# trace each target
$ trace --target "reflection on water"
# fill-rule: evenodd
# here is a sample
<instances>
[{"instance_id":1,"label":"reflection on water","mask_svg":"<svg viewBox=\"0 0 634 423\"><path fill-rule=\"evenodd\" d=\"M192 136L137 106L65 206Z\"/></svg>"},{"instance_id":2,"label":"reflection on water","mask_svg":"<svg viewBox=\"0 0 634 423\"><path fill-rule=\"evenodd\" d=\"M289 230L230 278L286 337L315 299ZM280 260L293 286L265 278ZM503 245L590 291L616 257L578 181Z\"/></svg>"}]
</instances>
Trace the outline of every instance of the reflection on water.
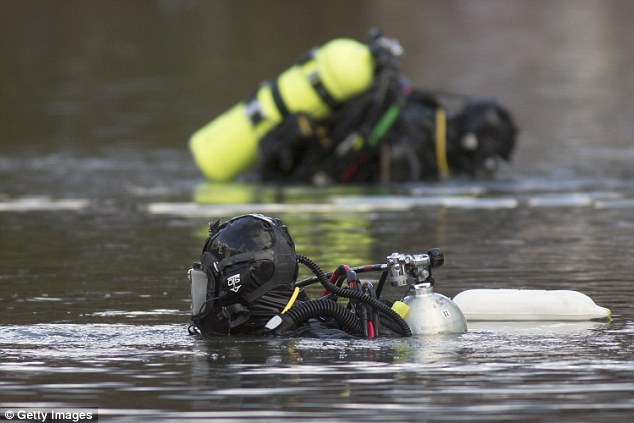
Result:
<instances>
[{"instance_id":1,"label":"reflection on water","mask_svg":"<svg viewBox=\"0 0 634 423\"><path fill-rule=\"evenodd\" d=\"M473 413L480 419L493 420L514 415L518 418L558 410L591 410L598 418L626 411L631 404L633 366L619 358L617 341L627 335L614 333L601 324L550 324L513 329L512 325L478 327L463 335L418 337L390 340L344 340L224 338L204 341L185 336L183 325L53 324L2 327L0 339L11 339L22 346L19 352L13 348L6 349L0 368L5 374L21 375L1 382L3 403L10 406L27 398L38 407L53 406L60 397L72 403L99 404L102 413L130 421L145 416L203 419L216 417L245 418L257 412L286 419L338 416L346 420L369 418L377 411L389 409L406 419L414 413L435 418ZM127 407L145 409L134 417L128 415ZM165 411L160 413L148 406L158 400ZM52 378L72 379L73 383L53 382ZM546 400L552 394L558 396L558 401ZM134 400L126 399L126 393L134 393Z\"/></svg>"},{"instance_id":2,"label":"reflection on water","mask_svg":"<svg viewBox=\"0 0 634 423\"><path fill-rule=\"evenodd\" d=\"M539 2L525 1L287 1L272 9L268 2L219 0L209 2L160 0L133 2L32 0L28 2L0 1L0 403L4 405L99 407L100 416L122 421L242 420L445 421L552 421L620 421L634 414L634 311L631 300L634 188L632 183L634 88L631 73L634 63L630 40L634 3L620 0ZM404 43L403 70L414 86L497 98L515 112L521 131L516 161L493 181L372 187L313 188L204 183L185 146L189 134L284 69L309 48L341 35L362 39L373 24ZM465 335L374 340L256 339L241 338L202 340L187 335L189 303L185 272L199 255L210 220L258 210L273 214L287 223L299 250L330 271L342 262L352 265L381 262L392 252L419 253L437 245L446 252L446 264L436 272L438 292L450 297L470 288L569 289L581 291L612 311L613 322L471 322ZM388 287L383 294L394 300L404 293Z\"/></svg>"},{"instance_id":3,"label":"reflection on water","mask_svg":"<svg viewBox=\"0 0 634 423\"><path fill-rule=\"evenodd\" d=\"M198 258L209 221L224 215L204 212L183 216L177 212L184 203L176 188L169 188L163 199L174 213L151 213L156 195L122 193L110 203L92 197L85 208L59 213L51 203L49 211L5 211L0 214L3 238L1 303L7 312L0 328L0 401L7 405L99 407L100 415L122 421L235 419L290 420L337 418L350 422L374 419L379 415L399 420L454 420L468 414L476 420L538 420L555 412L565 421L598 421L630 415L634 407L634 311L630 299L631 262L626 252L634 243L630 211L623 208L597 208L582 202L563 201L546 207L533 205L528 199L550 196L554 188L533 183L529 189L493 188L487 184L429 185L394 187L392 192L348 191L348 199L372 205L366 212L338 207L323 211L294 210L290 193L288 203L263 203L285 206L277 215L288 225L300 252L313 258L328 271L342 262L354 265L382 261L393 251L422 252L435 245L446 252L446 264L436 272L438 292L451 296L470 288L576 289L613 311L613 322L469 322L469 332L463 335L369 340L263 339L241 338L202 340L187 335L189 299L185 275L190 262ZM514 207L459 207L448 204L416 204L400 209L381 208L383 203L432 198L465 198L494 203L504 197L518 200ZM342 193L323 190L310 194L314 204L336 204ZM384 295L393 300L402 297L402 290L386 287ZM584 193L600 192L601 185L584 182ZM617 187L618 198L632 198L626 187ZM570 184L562 183L559 189L564 200L570 191ZM250 205L230 203L237 214ZM190 203L199 208L209 204Z\"/></svg>"},{"instance_id":4,"label":"reflection on water","mask_svg":"<svg viewBox=\"0 0 634 423\"><path fill-rule=\"evenodd\" d=\"M285 212L280 215L288 225L300 251L312 256L328 270L343 261L352 264L381 261L394 250L418 253L435 244L446 250L447 263L437 271L437 291L450 296L468 288L579 289L613 311L613 322L469 322L469 332L462 335L368 340L263 339L241 338L202 340L186 335L189 301L184 271L197 256L206 234L206 218L148 214L146 207L115 213L109 210L74 211L59 220L57 212L3 213L0 220L8 235L3 242L19 261L10 263L3 254L3 304L10 317L0 329L1 402L7 404L99 406L101 414L123 421L166 419L311 419L336 417L349 421L366 420L389 410L390 419L410 420L413 416L452 420L467 413L479 420L533 420L556 411L566 421L577 421L581 412L594 422L631 413L634 375L634 313L629 297L630 257L596 252L615 251L632 244L630 215L621 209L599 210L584 205L530 208L526 205L510 209L477 209L425 207L401 211L302 213ZM43 239L56 241L57 254L44 243L37 266L29 259ZM388 286L384 295L399 299L404 293ZM31 252L18 253L23 245L33 245ZM485 186L475 187L466 191L484 192Z\"/></svg>"}]
</instances>

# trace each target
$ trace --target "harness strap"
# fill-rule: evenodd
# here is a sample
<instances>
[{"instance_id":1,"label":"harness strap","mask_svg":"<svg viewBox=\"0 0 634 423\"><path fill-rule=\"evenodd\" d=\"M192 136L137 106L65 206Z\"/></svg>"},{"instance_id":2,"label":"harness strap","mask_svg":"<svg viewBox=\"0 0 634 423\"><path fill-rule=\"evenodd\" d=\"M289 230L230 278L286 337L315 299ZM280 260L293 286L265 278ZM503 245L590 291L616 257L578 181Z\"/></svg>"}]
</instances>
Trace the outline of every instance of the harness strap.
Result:
<instances>
[{"instance_id":1,"label":"harness strap","mask_svg":"<svg viewBox=\"0 0 634 423\"><path fill-rule=\"evenodd\" d=\"M337 108L340 104L328 91L324 85L319 74L315 61L317 56L318 48L314 48L300 57L296 64L302 67L306 66L309 71L306 75L307 78L314 90L323 102L327 104L332 109ZM313 64L308 62L313 61Z\"/></svg>"},{"instance_id":2,"label":"harness strap","mask_svg":"<svg viewBox=\"0 0 634 423\"><path fill-rule=\"evenodd\" d=\"M278 267L274 277L273 277L265 283L242 297L249 304L256 300L274 288L279 285L283 285L291 283L294 277L292 268L286 269ZM283 258L276 261L276 265L286 262Z\"/></svg>"},{"instance_id":3,"label":"harness strap","mask_svg":"<svg viewBox=\"0 0 634 423\"><path fill-rule=\"evenodd\" d=\"M435 115L436 131L435 138L436 164L437 164L439 179L446 180L449 176L449 168L447 156L447 146L446 127L447 123L446 112L442 107L437 107Z\"/></svg>"},{"instance_id":4,"label":"harness strap","mask_svg":"<svg viewBox=\"0 0 634 423\"><path fill-rule=\"evenodd\" d=\"M216 271L220 272L226 267L234 264L252 261L263 260L267 259L276 262L276 266L285 261L281 258L278 260L274 260L275 251L268 249L263 251L241 253L224 259L219 262L213 264ZM293 269L288 269L278 268L274 277L253 291L242 297L247 303L251 303L278 285L286 284L293 279Z\"/></svg>"},{"instance_id":5,"label":"harness strap","mask_svg":"<svg viewBox=\"0 0 634 423\"><path fill-rule=\"evenodd\" d=\"M236 303L223 307L218 314L219 319L227 319L229 323L229 328L233 328L238 326L245 322L249 319L250 315L250 311L245 307L240 304Z\"/></svg>"},{"instance_id":6,"label":"harness strap","mask_svg":"<svg viewBox=\"0 0 634 423\"><path fill-rule=\"evenodd\" d=\"M295 287L292 295L285 307L282 311L281 314L283 314L289 310L293 305L297 298L300 291L299 287Z\"/></svg>"},{"instance_id":7,"label":"harness strap","mask_svg":"<svg viewBox=\"0 0 634 423\"><path fill-rule=\"evenodd\" d=\"M220 272L226 267L237 263L250 261L252 260L273 259L274 252L268 249L255 252L249 252L237 254L223 259L220 261L213 264L216 271Z\"/></svg>"},{"instance_id":8,"label":"harness strap","mask_svg":"<svg viewBox=\"0 0 634 423\"><path fill-rule=\"evenodd\" d=\"M375 147L395 122L400 113L401 106L400 101L391 105L382 116L373 129L368 138L368 142L370 146Z\"/></svg>"},{"instance_id":9,"label":"harness strap","mask_svg":"<svg viewBox=\"0 0 634 423\"><path fill-rule=\"evenodd\" d=\"M274 102L276 106L282 117L289 116L290 112L285 102L281 95L278 82L278 78L272 82L270 84L271 91Z\"/></svg>"},{"instance_id":10,"label":"harness strap","mask_svg":"<svg viewBox=\"0 0 634 423\"><path fill-rule=\"evenodd\" d=\"M316 69L308 74L308 79L311 85L315 91L322 101L328 105L331 109L335 109L339 106L339 102L329 93L324 84L317 70Z\"/></svg>"}]
</instances>

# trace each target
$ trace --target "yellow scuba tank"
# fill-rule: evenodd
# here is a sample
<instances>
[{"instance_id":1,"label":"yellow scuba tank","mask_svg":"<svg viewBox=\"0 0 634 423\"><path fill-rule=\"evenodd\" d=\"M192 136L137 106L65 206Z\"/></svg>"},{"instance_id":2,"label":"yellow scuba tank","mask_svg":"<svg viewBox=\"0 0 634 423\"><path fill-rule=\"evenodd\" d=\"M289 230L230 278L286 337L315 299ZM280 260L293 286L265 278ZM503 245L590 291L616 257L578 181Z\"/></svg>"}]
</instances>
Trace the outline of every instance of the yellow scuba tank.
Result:
<instances>
[{"instance_id":1,"label":"yellow scuba tank","mask_svg":"<svg viewBox=\"0 0 634 423\"><path fill-rule=\"evenodd\" d=\"M230 181L255 163L257 156L257 146L260 139L281 122L286 115L300 112L308 114L317 120L328 117L335 106L369 89L373 81L375 63L369 46L350 39L335 39L316 50L305 60L293 66L281 74L275 81L262 85L251 99L239 103L193 134L189 142L190 149L198 166L206 177L213 181Z\"/></svg>"}]
</instances>

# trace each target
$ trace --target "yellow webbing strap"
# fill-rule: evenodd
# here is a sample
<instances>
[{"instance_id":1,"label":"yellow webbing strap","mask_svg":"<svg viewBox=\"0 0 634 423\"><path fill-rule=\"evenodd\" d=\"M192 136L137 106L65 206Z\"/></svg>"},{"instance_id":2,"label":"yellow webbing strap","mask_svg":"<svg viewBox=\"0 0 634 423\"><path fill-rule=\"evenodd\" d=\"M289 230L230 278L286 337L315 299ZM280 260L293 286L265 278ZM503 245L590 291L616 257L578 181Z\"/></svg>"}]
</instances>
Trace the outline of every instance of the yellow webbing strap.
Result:
<instances>
[{"instance_id":1,"label":"yellow webbing strap","mask_svg":"<svg viewBox=\"0 0 634 423\"><path fill-rule=\"evenodd\" d=\"M281 313L282 314L283 314L291 308L297 298L298 295L300 291L299 287L296 287L294 290L292 295L287 304Z\"/></svg>"},{"instance_id":2,"label":"yellow webbing strap","mask_svg":"<svg viewBox=\"0 0 634 423\"><path fill-rule=\"evenodd\" d=\"M313 134L313 129L311 123L306 115L302 114L298 114L300 115L297 115L297 121L300 132L303 136L307 137Z\"/></svg>"},{"instance_id":3,"label":"yellow webbing strap","mask_svg":"<svg viewBox=\"0 0 634 423\"><path fill-rule=\"evenodd\" d=\"M447 157L447 151L446 146L447 140L446 135L446 126L447 122L446 117L446 113L444 109L439 106L436 110L436 134L435 139L436 149L436 162L440 179L447 179L449 175L449 167Z\"/></svg>"}]
</instances>

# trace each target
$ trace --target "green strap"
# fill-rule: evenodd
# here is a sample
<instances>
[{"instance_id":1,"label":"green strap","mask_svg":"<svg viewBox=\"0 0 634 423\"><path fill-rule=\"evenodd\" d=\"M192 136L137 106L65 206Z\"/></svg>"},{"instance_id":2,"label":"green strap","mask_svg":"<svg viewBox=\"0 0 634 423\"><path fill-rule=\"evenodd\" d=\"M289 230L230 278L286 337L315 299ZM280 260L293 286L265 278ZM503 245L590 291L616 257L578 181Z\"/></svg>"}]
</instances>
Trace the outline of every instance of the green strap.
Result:
<instances>
[{"instance_id":1,"label":"green strap","mask_svg":"<svg viewBox=\"0 0 634 423\"><path fill-rule=\"evenodd\" d=\"M394 123L400 112L400 107L399 103L394 103L389 107L375 126L369 136L368 139L370 146L375 147L378 143L385 135Z\"/></svg>"}]
</instances>

